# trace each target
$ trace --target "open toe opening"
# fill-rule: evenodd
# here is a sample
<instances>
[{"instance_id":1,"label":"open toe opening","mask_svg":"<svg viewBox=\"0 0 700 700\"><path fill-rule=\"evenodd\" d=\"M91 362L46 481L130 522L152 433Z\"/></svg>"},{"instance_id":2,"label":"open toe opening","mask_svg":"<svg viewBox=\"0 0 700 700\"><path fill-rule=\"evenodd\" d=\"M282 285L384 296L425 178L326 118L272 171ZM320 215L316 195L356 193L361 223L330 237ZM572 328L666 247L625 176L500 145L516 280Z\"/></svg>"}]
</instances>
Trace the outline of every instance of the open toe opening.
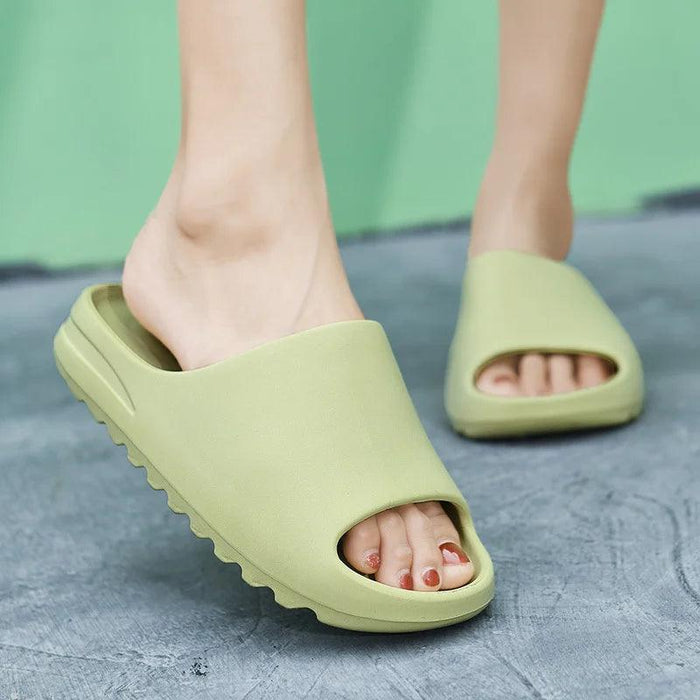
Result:
<instances>
[{"instance_id":1,"label":"open toe opening","mask_svg":"<svg viewBox=\"0 0 700 700\"><path fill-rule=\"evenodd\" d=\"M559 350L527 349L494 356L482 364L474 374L473 381L475 387L480 393L493 396L509 398L548 396L574 393L581 390L594 388L610 381L618 372L618 366L611 357L594 351L565 349Z\"/></svg>"},{"instance_id":2,"label":"open toe opening","mask_svg":"<svg viewBox=\"0 0 700 700\"><path fill-rule=\"evenodd\" d=\"M397 588L427 591L450 590L468 585L477 578L480 558L479 544L467 513L453 503L434 500L409 503L377 512L348 529L339 540L337 548L338 557L352 571L383 584Z\"/></svg>"}]
</instances>

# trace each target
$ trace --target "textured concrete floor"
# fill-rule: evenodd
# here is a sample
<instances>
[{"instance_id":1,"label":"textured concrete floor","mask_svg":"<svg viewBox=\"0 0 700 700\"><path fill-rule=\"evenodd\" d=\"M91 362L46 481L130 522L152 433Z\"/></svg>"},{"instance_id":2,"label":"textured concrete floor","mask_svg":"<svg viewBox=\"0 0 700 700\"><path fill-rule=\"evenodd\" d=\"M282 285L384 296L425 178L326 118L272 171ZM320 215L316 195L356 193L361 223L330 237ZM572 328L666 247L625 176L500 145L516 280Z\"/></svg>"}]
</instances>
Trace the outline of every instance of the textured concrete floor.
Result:
<instances>
[{"instance_id":1,"label":"textured concrete floor","mask_svg":"<svg viewBox=\"0 0 700 700\"><path fill-rule=\"evenodd\" d=\"M348 244L343 250L355 288L368 315L385 323L410 388L437 448L471 503L480 533L497 567L497 597L487 612L474 620L446 630L403 636L362 635L322 627L308 611L288 611L276 606L268 589L252 589L242 582L237 568L214 559L209 542L195 539L184 520L167 510L163 494L147 488L143 470L133 470L81 404L74 402L54 370L50 350L51 336L80 289L105 274L0 283L0 680L0 698L295 698L700 698L700 215L583 224L574 257L625 322L640 348L648 376L648 409L639 422L627 428L580 435L504 443L473 443L457 437L447 427L441 405L441 381L457 303L464 237L449 231Z\"/></svg>"}]
</instances>

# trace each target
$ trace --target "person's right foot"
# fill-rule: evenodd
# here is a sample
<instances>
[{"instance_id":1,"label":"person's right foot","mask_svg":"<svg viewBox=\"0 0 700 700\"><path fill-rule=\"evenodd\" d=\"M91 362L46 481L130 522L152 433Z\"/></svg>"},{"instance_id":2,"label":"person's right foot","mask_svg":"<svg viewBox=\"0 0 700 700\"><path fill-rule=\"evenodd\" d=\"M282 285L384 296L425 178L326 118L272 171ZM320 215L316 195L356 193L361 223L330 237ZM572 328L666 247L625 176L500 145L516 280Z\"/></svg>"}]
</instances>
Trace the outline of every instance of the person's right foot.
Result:
<instances>
[{"instance_id":1,"label":"person's right foot","mask_svg":"<svg viewBox=\"0 0 700 700\"><path fill-rule=\"evenodd\" d=\"M205 366L284 336L328 323L364 318L348 285L332 228L321 178L307 183L297 177L267 177L264 184L265 202L236 201L222 208L220 196L183 196L181 175L177 166L155 211L137 237L124 265L123 294L133 316L171 351L184 370ZM371 517L352 528L341 541L344 558L358 572L371 575L380 583L406 589L432 591L463 586L474 576L474 567L462 548L456 528L439 502L400 505Z\"/></svg>"},{"instance_id":2,"label":"person's right foot","mask_svg":"<svg viewBox=\"0 0 700 700\"><path fill-rule=\"evenodd\" d=\"M533 185L514 187L502 185L508 176L498 163L490 163L475 210L470 246L470 256L474 257L493 250L515 250L561 261L567 256L573 234L573 210L564 172L550 182L546 182L546 176L532 177ZM550 354L533 351L496 358L483 369L476 380L477 388L485 393L505 397L531 397L565 393L596 386L605 382L616 372L609 360L594 355Z\"/></svg>"},{"instance_id":3,"label":"person's right foot","mask_svg":"<svg viewBox=\"0 0 700 700\"><path fill-rule=\"evenodd\" d=\"M565 393L596 386L605 382L613 375L614 369L607 360L593 355L582 355L527 353L506 356L495 360L486 366L477 378L476 385L482 392L499 396L512 397L522 396L531 397Z\"/></svg>"}]
</instances>

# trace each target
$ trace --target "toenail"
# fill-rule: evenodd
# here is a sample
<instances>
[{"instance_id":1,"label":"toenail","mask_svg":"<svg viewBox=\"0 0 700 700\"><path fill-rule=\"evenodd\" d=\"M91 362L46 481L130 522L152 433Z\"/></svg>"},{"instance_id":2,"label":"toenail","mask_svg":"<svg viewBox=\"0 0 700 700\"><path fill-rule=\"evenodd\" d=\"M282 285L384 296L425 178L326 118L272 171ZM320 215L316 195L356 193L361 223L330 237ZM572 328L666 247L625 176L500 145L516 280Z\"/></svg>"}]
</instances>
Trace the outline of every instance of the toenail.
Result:
<instances>
[{"instance_id":1,"label":"toenail","mask_svg":"<svg viewBox=\"0 0 700 700\"><path fill-rule=\"evenodd\" d=\"M422 579L425 585L429 587L437 587L440 583L440 576L437 570L433 568L430 568L425 570L422 574Z\"/></svg>"},{"instance_id":2,"label":"toenail","mask_svg":"<svg viewBox=\"0 0 700 700\"><path fill-rule=\"evenodd\" d=\"M379 553L375 551L365 554L365 562L367 567L373 570L379 569L381 561Z\"/></svg>"},{"instance_id":3,"label":"toenail","mask_svg":"<svg viewBox=\"0 0 700 700\"><path fill-rule=\"evenodd\" d=\"M450 565L465 564L470 562L470 559L463 549L453 542L445 542L439 546L442 553L444 563Z\"/></svg>"},{"instance_id":4,"label":"toenail","mask_svg":"<svg viewBox=\"0 0 700 700\"><path fill-rule=\"evenodd\" d=\"M399 583L401 588L407 590L413 590L413 581L410 572L406 572L401 575L399 579Z\"/></svg>"}]
</instances>

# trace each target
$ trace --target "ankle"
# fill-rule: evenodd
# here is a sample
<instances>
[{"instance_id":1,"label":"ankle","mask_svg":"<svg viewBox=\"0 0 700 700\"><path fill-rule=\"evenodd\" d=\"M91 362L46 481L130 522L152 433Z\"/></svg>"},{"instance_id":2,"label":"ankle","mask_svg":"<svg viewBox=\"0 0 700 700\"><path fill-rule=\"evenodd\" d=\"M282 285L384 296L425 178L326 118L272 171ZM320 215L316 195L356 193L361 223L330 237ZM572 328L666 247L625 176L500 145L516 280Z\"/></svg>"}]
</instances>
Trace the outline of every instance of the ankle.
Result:
<instances>
[{"instance_id":1,"label":"ankle","mask_svg":"<svg viewBox=\"0 0 700 700\"><path fill-rule=\"evenodd\" d=\"M185 177L184 168L173 172L159 202L134 241L125 263L121 282L128 307L139 322L170 349L185 369L203 366L291 333L336 321L362 318L345 276L325 198L304 195L284 182L284 178L269 179L271 193L253 182L224 186L218 179L215 187L201 178Z\"/></svg>"},{"instance_id":2,"label":"ankle","mask_svg":"<svg viewBox=\"0 0 700 700\"><path fill-rule=\"evenodd\" d=\"M317 236L320 231L333 232L325 187L322 178L315 180L307 175L304 183L300 183L301 178L277 172L246 174L232 173L226 177L216 178L201 172L187 172L183 177L175 209L176 226L183 238L193 247L211 250L215 255L238 256L282 243L292 238L298 240Z\"/></svg>"},{"instance_id":3,"label":"ankle","mask_svg":"<svg viewBox=\"0 0 700 700\"><path fill-rule=\"evenodd\" d=\"M507 249L519 250L561 260L567 256L573 235L573 208L565 163L552 160L545 162L534 159L520 163L507 161L492 156L486 171L476 204L471 228L470 255L477 255L490 250Z\"/></svg>"}]
</instances>

